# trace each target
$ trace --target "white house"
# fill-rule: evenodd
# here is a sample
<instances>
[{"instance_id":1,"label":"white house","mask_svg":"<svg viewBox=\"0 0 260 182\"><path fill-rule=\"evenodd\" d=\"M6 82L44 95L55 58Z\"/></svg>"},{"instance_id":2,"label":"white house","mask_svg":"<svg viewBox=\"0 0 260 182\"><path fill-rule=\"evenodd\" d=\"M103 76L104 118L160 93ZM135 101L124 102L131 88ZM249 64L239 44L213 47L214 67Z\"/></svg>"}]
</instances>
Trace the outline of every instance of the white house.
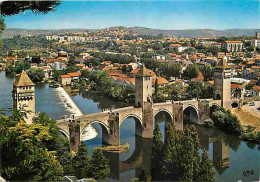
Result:
<instances>
[{"instance_id":1,"label":"white house","mask_svg":"<svg viewBox=\"0 0 260 182\"><path fill-rule=\"evenodd\" d=\"M260 86L254 86L251 90L251 94L252 96L256 96L260 97Z\"/></svg>"},{"instance_id":2,"label":"white house","mask_svg":"<svg viewBox=\"0 0 260 182\"><path fill-rule=\"evenodd\" d=\"M179 44L171 44L169 47L169 49L175 50L179 52L183 52L186 48L187 50L187 47L184 47Z\"/></svg>"}]
</instances>

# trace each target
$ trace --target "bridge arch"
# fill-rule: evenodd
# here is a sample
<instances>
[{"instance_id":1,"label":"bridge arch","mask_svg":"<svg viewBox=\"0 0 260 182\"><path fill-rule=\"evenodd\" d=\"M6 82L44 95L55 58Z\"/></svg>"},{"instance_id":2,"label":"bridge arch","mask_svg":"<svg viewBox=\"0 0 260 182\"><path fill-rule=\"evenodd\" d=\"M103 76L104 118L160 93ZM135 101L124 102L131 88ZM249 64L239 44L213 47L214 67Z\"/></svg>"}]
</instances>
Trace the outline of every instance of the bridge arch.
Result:
<instances>
[{"instance_id":1,"label":"bridge arch","mask_svg":"<svg viewBox=\"0 0 260 182\"><path fill-rule=\"evenodd\" d=\"M59 130L61 133L62 134L68 138L68 140L70 140L69 133L64 130L59 128Z\"/></svg>"},{"instance_id":2,"label":"bridge arch","mask_svg":"<svg viewBox=\"0 0 260 182\"><path fill-rule=\"evenodd\" d=\"M153 129L155 129L155 124L158 123L163 137L163 142L165 141L166 137L166 133L167 129L172 122L174 121L174 117L172 113L172 112L167 109L163 108L158 109L160 110L155 111L153 125Z\"/></svg>"},{"instance_id":3,"label":"bridge arch","mask_svg":"<svg viewBox=\"0 0 260 182\"><path fill-rule=\"evenodd\" d=\"M187 121L194 122L192 123L197 123L198 125L199 121L199 112L197 107L191 104L189 104L183 108L183 119Z\"/></svg>"},{"instance_id":4,"label":"bridge arch","mask_svg":"<svg viewBox=\"0 0 260 182\"><path fill-rule=\"evenodd\" d=\"M92 125L93 126L92 124L96 123L100 125L102 132L101 130L102 134L102 145L110 144L109 143L109 127L103 122L98 120L94 120L89 123L83 126L80 132L80 135L81 137L87 127Z\"/></svg>"},{"instance_id":5,"label":"bridge arch","mask_svg":"<svg viewBox=\"0 0 260 182\"><path fill-rule=\"evenodd\" d=\"M173 113L167 109L163 108L162 108L158 110L157 110L154 115L154 117L159 113L161 112L165 112L169 114L173 120Z\"/></svg>"},{"instance_id":6,"label":"bridge arch","mask_svg":"<svg viewBox=\"0 0 260 182\"><path fill-rule=\"evenodd\" d=\"M120 120L119 124L119 128L121 128L121 126L125 119L129 118L133 118L135 121L135 134L141 136L142 134L142 130L143 124L142 120L138 115L134 114L129 114L127 115L123 118Z\"/></svg>"}]
</instances>

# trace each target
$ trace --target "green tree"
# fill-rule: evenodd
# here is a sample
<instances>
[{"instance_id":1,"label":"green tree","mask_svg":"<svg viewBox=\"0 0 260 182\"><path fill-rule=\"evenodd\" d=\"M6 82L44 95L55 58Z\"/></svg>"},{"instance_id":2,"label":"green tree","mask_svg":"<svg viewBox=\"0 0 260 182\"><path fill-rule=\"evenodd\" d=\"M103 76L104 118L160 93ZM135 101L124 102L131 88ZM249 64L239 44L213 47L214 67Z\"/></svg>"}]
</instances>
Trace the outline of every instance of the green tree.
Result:
<instances>
[{"instance_id":1,"label":"green tree","mask_svg":"<svg viewBox=\"0 0 260 182\"><path fill-rule=\"evenodd\" d=\"M184 77L190 80L193 78L197 77L199 73L199 70L197 66L193 64L192 65L188 65L184 71L183 74Z\"/></svg>"},{"instance_id":2,"label":"green tree","mask_svg":"<svg viewBox=\"0 0 260 182\"><path fill-rule=\"evenodd\" d=\"M60 180L63 176L63 170L58 160L57 160L54 152L50 152L45 146L44 143L52 139L48 126L44 126L40 124L27 124L22 120L23 116L19 111L15 111L12 116L0 116L1 126L0 134L1 138L0 142L2 165L2 176L6 179L12 181L22 180L23 181L56 181Z\"/></svg>"},{"instance_id":3,"label":"green tree","mask_svg":"<svg viewBox=\"0 0 260 182\"><path fill-rule=\"evenodd\" d=\"M155 87L155 95L157 95L159 91L158 79L156 78L155 84L154 89Z\"/></svg>"},{"instance_id":4,"label":"green tree","mask_svg":"<svg viewBox=\"0 0 260 182\"><path fill-rule=\"evenodd\" d=\"M199 67L200 72L201 72L204 77L204 79L205 81L212 80L214 76L214 69L210 66L202 65L204 66Z\"/></svg>"},{"instance_id":5,"label":"green tree","mask_svg":"<svg viewBox=\"0 0 260 182\"><path fill-rule=\"evenodd\" d=\"M165 143L163 147L163 154L153 151L152 152L154 157L158 157L159 162L155 163L154 171L158 172L159 180L169 181L205 181L209 179L209 175L213 180L215 175L210 172L212 169L212 164L208 161L203 161L199 153L200 147L197 131L196 131L195 127L188 127L183 130L185 131L178 131L175 129L173 124L170 124L166 131L166 139ZM156 180L153 175L151 180ZM203 160L206 158L203 156ZM160 160L162 165L160 166ZM203 163L203 168L201 164L201 163Z\"/></svg>"},{"instance_id":6,"label":"green tree","mask_svg":"<svg viewBox=\"0 0 260 182\"><path fill-rule=\"evenodd\" d=\"M221 50L219 47L215 46L209 46L209 49L208 47L207 52L211 52L212 54L216 56Z\"/></svg>"},{"instance_id":7,"label":"green tree","mask_svg":"<svg viewBox=\"0 0 260 182\"><path fill-rule=\"evenodd\" d=\"M70 148L68 138L64 138L66 137L62 135L60 135L60 132L56 124L56 121L51 119L47 117L45 113L39 113L39 116L35 118L34 117L33 123L36 124L40 124L44 126L48 126L49 128L49 132L51 135L52 139L47 141L43 142L48 149L48 150L52 151L56 151L58 161L59 161L63 168L65 176L66 175L72 175L74 174L74 170L72 164L72 157L70 152Z\"/></svg>"},{"instance_id":8,"label":"green tree","mask_svg":"<svg viewBox=\"0 0 260 182\"><path fill-rule=\"evenodd\" d=\"M92 158L91 161L91 177L95 178L96 179L103 179L107 177L108 177L109 173L110 173L110 169L108 164L108 160L105 157L102 151L98 149L95 149L93 152Z\"/></svg>"},{"instance_id":9,"label":"green tree","mask_svg":"<svg viewBox=\"0 0 260 182\"><path fill-rule=\"evenodd\" d=\"M209 157L208 153L204 148L203 153L201 159L200 165L200 169L199 174L197 180L200 181L215 181L214 176L215 173L211 166L212 166L212 163Z\"/></svg>"},{"instance_id":10,"label":"green tree","mask_svg":"<svg viewBox=\"0 0 260 182\"><path fill-rule=\"evenodd\" d=\"M59 1L3 1L1 7L1 15L4 16L9 16L13 15L18 14L21 12L24 12L28 10L31 10L33 13L38 14L42 13L43 14L47 14L49 11L53 11L60 3Z\"/></svg>"},{"instance_id":11,"label":"green tree","mask_svg":"<svg viewBox=\"0 0 260 182\"><path fill-rule=\"evenodd\" d=\"M30 64L29 61L25 61L21 63L20 62L16 62L15 64L14 71L16 74L20 74L24 69L25 71L28 70L30 68Z\"/></svg>"},{"instance_id":12,"label":"green tree","mask_svg":"<svg viewBox=\"0 0 260 182\"><path fill-rule=\"evenodd\" d=\"M12 63L11 62L7 62L6 65L5 70L6 74L10 75L8 74L14 74L14 68Z\"/></svg>"},{"instance_id":13,"label":"green tree","mask_svg":"<svg viewBox=\"0 0 260 182\"><path fill-rule=\"evenodd\" d=\"M82 141L78 148L78 151L74 157L72 161L72 165L74 170L75 170L75 174L78 179L80 179L92 176L92 170L91 159L88 155L88 149L85 143L83 142Z\"/></svg>"},{"instance_id":14,"label":"green tree","mask_svg":"<svg viewBox=\"0 0 260 182\"><path fill-rule=\"evenodd\" d=\"M161 158L163 154L163 146L162 135L159 124L158 122L155 122L155 130L153 131L153 135L152 152L152 158L151 171L152 179L155 180L160 180L160 176L161 172L162 162Z\"/></svg>"},{"instance_id":15,"label":"green tree","mask_svg":"<svg viewBox=\"0 0 260 182\"><path fill-rule=\"evenodd\" d=\"M45 79L45 74L43 70L39 68L33 69L35 68L30 68L27 72L28 75L33 82L39 82L43 81L44 77Z\"/></svg>"},{"instance_id":16,"label":"green tree","mask_svg":"<svg viewBox=\"0 0 260 182\"><path fill-rule=\"evenodd\" d=\"M128 73L127 72L127 66L125 65L123 65L122 69L121 69L124 74Z\"/></svg>"}]
</instances>

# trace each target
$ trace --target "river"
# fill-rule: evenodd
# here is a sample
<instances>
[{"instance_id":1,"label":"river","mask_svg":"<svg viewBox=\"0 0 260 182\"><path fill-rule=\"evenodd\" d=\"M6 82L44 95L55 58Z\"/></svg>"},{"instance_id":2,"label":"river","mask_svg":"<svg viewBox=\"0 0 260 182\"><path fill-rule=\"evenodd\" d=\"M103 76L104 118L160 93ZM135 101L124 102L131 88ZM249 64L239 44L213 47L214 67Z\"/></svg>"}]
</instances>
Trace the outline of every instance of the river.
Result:
<instances>
[{"instance_id":1,"label":"river","mask_svg":"<svg viewBox=\"0 0 260 182\"><path fill-rule=\"evenodd\" d=\"M209 129L198 126L196 126L199 134L199 138L202 149L207 149L214 166L216 181L227 181L227 182L240 180L245 181L258 181L260 172L260 146L255 144L244 142L237 138L236 137L227 135L216 129ZM110 161L111 171L110 177L123 181L128 181L139 176L143 170L148 174L151 160L151 140L135 137L135 120L132 118L125 119L120 128L120 144L130 143L130 149L128 152L119 154L105 154ZM72 113L60 99L57 89L49 88L48 84L40 83L35 86L36 98L36 111L44 112L50 117L54 119L61 119L63 116ZM70 96L84 114L98 112L110 108L119 108L124 106L124 103L116 102L98 95L90 92L72 95ZM12 108L12 94L11 96L13 77L6 77L4 72L0 72L0 108ZM91 152L94 147L102 145L101 127L97 124L92 124L98 132L97 137L87 141L85 141ZM160 122L161 129L164 130L164 121L169 119L167 115L162 112L156 115L155 120ZM254 172L250 175L245 175L245 171Z\"/></svg>"}]
</instances>

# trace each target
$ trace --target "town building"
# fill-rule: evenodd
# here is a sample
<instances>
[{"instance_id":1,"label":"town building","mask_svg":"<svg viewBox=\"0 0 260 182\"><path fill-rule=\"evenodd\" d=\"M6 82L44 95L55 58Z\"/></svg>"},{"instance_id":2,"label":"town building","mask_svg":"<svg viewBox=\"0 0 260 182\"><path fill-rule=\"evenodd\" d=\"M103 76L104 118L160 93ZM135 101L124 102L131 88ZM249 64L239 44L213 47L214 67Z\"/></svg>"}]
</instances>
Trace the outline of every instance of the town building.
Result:
<instances>
[{"instance_id":1,"label":"town building","mask_svg":"<svg viewBox=\"0 0 260 182\"><path fill-rule=\"evenodd\" d=\"M242 41L226 41L222 43L222 48L225 49L226 52L242 52L244 48L243 43Z\"/></svg>"},{"instance_id":2,"label":"town building","mask_svg":"<svg viewBox=\"0 0 260 182\"><path fill-rule=\"evenodd\" d=\"M58 83L62 86L70 85L71 83L71 77L68 75L61 75L58 79Z\"/></svg>"},{"instance_id":3,"label":"town building","mask_svg":"<svg viewBox=\"0 0 260 182\"><path fill-rule=\"evenodd\" d=\"M178 52L182 52L186 49L188 48L183 46L182 46L179 44L172 44L169 46L169 50L170 49L174 50Z\"/></svg>"},{"instance_id":4,"label":"town building","mask_svg":"<svg viewBox=\"0 0 260 182\"><path fill-rule=\"evenodd\" d=\"M255 86L249 91L251 91L251 95L254 96L260 97L260 86Z\"/></svg>"}]
</instances>

